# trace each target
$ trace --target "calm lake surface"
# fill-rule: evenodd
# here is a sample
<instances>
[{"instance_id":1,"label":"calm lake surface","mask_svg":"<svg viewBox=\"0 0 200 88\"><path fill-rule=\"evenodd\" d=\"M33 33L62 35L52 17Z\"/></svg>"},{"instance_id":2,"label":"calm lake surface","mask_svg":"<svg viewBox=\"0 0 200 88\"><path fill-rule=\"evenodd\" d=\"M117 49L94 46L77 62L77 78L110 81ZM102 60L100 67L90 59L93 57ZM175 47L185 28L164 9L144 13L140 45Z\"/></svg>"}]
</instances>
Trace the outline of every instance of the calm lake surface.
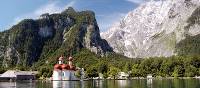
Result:
<instances>
[{"instance_id":1,"label":"calm lake surface","mask_svg":"<svg viewBox=\"0 0 200 88\"><path fill-rule=\"evenodd\" d=\"M27 81L9 82L0 82L0 88L200 88L200 79L152 79L149 80L145 79L137 79L135 80L98 80L80 81L31 81Z\"/></svg>"}]
</instances>

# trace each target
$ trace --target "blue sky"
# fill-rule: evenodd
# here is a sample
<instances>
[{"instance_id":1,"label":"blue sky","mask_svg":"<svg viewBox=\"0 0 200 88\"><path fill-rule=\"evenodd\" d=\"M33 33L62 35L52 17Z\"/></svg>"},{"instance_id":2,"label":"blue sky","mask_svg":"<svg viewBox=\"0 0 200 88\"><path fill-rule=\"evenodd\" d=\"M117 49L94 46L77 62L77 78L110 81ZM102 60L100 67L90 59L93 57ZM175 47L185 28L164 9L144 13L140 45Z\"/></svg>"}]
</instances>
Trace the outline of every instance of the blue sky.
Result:
<instances>
[{"instance_id":1,"label":"blue sky","mask_svg":"<svg viewBox=\"0 0 200 88\"><path fill-rule=\"evenodd\" d=\"M1 10L0 19L0 32L9 28L13 25L17 23L23 19L30 18L35 19L39 17L42 13L58 13L62 11L70 6L74 8L74 9L78 11L87 10L91 10L95 12L97 21L101 31L105 31L107 29L114 23L118 21L123 17L130 11L134 9L140 4L144 2L143 0L2 0L0 4L0 12Z\"/></svg>"}]
</instances>

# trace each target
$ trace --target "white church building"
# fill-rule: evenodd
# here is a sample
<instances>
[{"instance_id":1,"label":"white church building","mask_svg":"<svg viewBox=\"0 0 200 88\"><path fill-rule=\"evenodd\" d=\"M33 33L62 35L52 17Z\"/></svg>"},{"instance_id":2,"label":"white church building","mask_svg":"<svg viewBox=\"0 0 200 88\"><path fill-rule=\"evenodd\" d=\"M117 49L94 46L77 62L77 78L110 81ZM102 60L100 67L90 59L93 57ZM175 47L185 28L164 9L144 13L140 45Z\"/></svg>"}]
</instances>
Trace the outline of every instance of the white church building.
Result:
<instances>
[{"instance_id":1,"label":"white church building","mask_svg":"<svg viewBox=\"0 0 200 88\"><path fill-rule=\"evenodd\" d=\"M52 76L52 80L60 80L58 81L63 80L79 80L79 79L75 77L75 74L76 70L79 70L73 65L72 60L73 62L73 58L71 57L68 58L68 64L64 64L63 61L64 57L62 56L58 59L58 61L59 59L58 64L54 65L53 75Z\"/></svg>"}]
</instances>

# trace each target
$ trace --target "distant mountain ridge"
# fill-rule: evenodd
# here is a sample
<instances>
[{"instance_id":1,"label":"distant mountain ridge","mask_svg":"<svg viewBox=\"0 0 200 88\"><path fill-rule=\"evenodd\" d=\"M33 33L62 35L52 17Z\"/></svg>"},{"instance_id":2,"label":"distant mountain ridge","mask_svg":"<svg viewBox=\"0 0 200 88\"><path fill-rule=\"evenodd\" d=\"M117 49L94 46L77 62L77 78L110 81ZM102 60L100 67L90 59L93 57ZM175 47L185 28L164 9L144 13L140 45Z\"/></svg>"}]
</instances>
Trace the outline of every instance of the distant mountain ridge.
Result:
<instances>
[{"instance_id":1,"label":"distant mountain ridge","mask_svg":"<svg viewBox=\"0 0 200 88\"><path fill-rule=\"evenodd\" d=\"M108 31L101 33L102 38L106 39L115 52L132 58L141 57L139 58L152 57L161 57L163 56L168 57L174 55L200 55L200 47L199 49L200 44L199 40L200 28L200 1L198 0L152 0L148 2L141 5L137 8L129 13L119 22L111 27Z\"/></svg>"},{"instance_id":2,"label":"distant mountain ridge","mask_svg":"<svg viewBox=\"0 0 200 88\"><path fill-rule=\"evenodd\" d=\"M0 65L4 66L5 67L26 66L30 66L34 64L40 60L47 61L49 60L47 59L54 59L53 61L56 61L56 58L60 56L61 55L73 55L73 54L78 52L81 48L86 48L95 53L99 55L104 55L108 52L112 52L112 49L105 40L101 39L99 32L99 28L95 18L95 16L94 12L90 11L86 11L76 12L73 8L69 7L69 8L62 12L57 14L47 14L49 13L44 14L38 19L34 20L30 19L26 19L22 21L8 30L4 31L5 32L0 32Z\"/></svg>"}]
</instances>

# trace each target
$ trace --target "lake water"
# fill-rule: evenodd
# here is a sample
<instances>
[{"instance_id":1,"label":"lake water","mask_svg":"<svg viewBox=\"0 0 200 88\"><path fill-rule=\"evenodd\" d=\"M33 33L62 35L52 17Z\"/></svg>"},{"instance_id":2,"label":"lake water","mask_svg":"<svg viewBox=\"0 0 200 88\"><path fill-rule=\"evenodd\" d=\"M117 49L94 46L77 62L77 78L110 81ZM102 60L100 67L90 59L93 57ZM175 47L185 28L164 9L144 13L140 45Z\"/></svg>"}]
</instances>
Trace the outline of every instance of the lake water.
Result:
<instances>
[{"instance_id":1,"label":"lake water","mask_svg":"<svg viewBox=\"0 0 200 88\"><path fill-rule=\"evenodd\" d=\"M151 80L143 79L139 79L135 80L98 80L80 81L27 81L9 82L0 82L0 88L200 88L200 79L155 79Z\"/></svg>"}]
</instances>

